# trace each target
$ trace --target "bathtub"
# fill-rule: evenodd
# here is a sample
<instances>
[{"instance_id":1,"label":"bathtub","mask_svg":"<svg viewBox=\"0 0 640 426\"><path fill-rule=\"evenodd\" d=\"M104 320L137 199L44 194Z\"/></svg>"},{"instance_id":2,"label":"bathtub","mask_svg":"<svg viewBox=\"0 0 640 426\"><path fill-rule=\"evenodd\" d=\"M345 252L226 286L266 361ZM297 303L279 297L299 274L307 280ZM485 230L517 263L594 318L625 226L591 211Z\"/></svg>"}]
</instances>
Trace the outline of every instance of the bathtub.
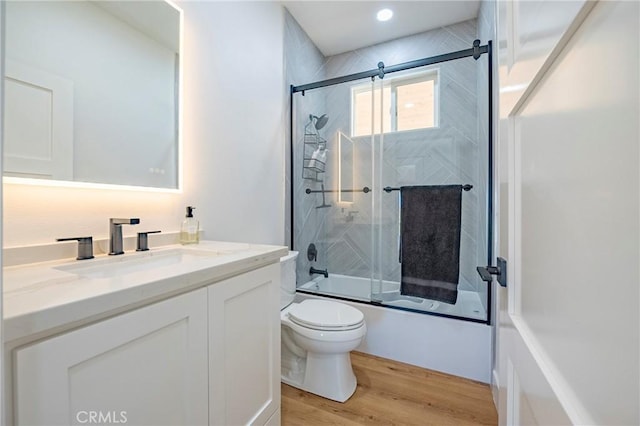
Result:
<instances>
[{"instance_id":1,"label":"bathtub","mask_svg":"<svg viewBox=\"0 0 640 426\"><path fill-rule=\"evenodd\" d=\"M385 304L408 309L394 309L370 303L371 284L369 279L332 274L327 278L319 277L300 286L295 297L296 303L309 298L329 299L318 294L311 294L320 291L328 295L352 299L340 301L356 308L363 312L368 330L366 338L356 350L362 352L490 384L491 376L491 347L493 328L487 324L415 312L419 310L429 310L438 314L457 315L459 310L480 309L479 318L484 319L484 310L476 293L463 291L459 291L458 302L455 306L423 299L399 297L399 283L383 282L381 292L375 295L374 299L386 298Z\"/></svg>"},{"instance_id":2,"label":"bathtub","mask_svg":"<svg viewBox=\"0 0 640 426\"><path fill-rule=\"evenodd\" d=\"M372 299L371 294L372 287L370 279L336 274L330 274L328 278L319 276L297 288L301 290L366 302L375 301L380 301L383 305L425 312L430 312L444 315L460 317L483 321L486 320L486 312L478 294L471 291L459 290L457 303L453 305L415 297L400 295L400 282L385 281L381 284L377 282L373 284L374 293Z\"/></svg>"}]
</instances>

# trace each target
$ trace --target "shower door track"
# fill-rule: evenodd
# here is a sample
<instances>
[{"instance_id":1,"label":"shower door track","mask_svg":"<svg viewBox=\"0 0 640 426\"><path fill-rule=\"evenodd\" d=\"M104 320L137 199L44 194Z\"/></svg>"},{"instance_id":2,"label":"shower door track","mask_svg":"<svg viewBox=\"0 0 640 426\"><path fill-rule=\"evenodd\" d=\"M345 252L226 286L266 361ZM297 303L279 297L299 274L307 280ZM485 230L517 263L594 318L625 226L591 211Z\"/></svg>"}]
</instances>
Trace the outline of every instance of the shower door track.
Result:
<instances>
[{"instance_id":1,"label":"shower door track","mask_svg":"<svg viewBox=\"0 0 640 426\"><path fill-rule=\"evenodd\" d=\"M382 79L387 74L449 61L469 57L473 57L477 60L481 55L490 52L490 44L480 46L480 40L474 40L472 48L416 60L394 65L389 67L385 67L383 62L378 62L378 68L367 71L315 82L298 86L291 86L291 93L302 92L303 96L305 91L334 85L371 77L378 77Z\"/></svg>"},{"instance_id":2,"label":"shower door track","mask_svg":"<svg viewBox=\"0 0 640 426\"><path fill-rule=\"evenodd\" d=\"M482 54L488 54L488 135L487 220L487 265L492 265L493 253L494 178L493 165L494 161L493 142L493 74L492 41L488 41L486 45L480 45L480 40L475 39L471 48L407 62L387 67L381 62L377 63L379 68L297 86L290 85L290 153L290 171L291 175L290 192L290 248L294 251L294 186L293 182L294 170L294 127L293 118L294 106L293 102L295 93L301 93L304 97L305 91L339 84L366 78L383 78L387 74L468 57L473 57L476 61ZM465 321L478 322L491 325L492 307L492 282L487 282L487 317L485 321L475 319L421 311L416 312L431 315L449 317ZM334 296L323 295L323 296L354 301L409 311L415 311L411 309L401 308L374 302L367 302ZM366 187L365 194L370 189ZM324 193L330 191L319 191Z\"/></svg>"},{"instance_id":3,"label":"shower door track","mask_svg":"<svg viewBox=\"0 0 640 426\"><path fill-rule=\"evenodd\" d=\"M326 298L375 306L420 314L440 317L471 322L483 324L487 324L486 320L436 312L431 311L427 311L400 306L396 306L382 303L383 302L372 300L363 300L332 294L319 293L300 288L296 288L296 292L312 296L319 296Z\"/></svg>"}]
</instances>

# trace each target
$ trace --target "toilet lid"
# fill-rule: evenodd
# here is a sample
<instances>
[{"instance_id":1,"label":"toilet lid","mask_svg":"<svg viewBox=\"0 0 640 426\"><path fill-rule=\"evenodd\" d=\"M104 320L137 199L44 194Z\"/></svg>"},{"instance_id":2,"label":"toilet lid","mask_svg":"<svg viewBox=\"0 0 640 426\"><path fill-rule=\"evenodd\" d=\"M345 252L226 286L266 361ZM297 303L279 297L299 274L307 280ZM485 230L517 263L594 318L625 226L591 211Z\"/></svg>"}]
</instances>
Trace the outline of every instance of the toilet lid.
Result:
<instances>
[{"instance_id":1,"label":"toilet lid","mask_svg":"<svg viewBox=\"0 0 640 426\"><path fill-rule=\"evenodd\" d=\"M294 322L302 326L316 329L333 330L340 330L358 328L364 321L364 316L361 311L345 304L336 302L311 299L307 299L298 304L292 306L289 312L289 318Z\"/></svg>"}]
</instances>

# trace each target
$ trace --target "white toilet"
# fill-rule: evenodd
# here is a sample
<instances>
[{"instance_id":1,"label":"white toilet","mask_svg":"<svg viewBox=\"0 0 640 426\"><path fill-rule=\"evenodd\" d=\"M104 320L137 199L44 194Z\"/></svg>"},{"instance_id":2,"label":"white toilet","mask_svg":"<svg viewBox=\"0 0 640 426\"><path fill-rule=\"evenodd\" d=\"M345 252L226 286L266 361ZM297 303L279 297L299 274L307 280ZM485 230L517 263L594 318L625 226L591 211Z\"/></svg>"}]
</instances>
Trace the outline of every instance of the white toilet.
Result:
<instances>
[{"instance_id":1,"label":"white toilet","mask_svg":"<svg viewBox=\"0 0 640 426\"><path fill-rule=\"evenodd\" d=\"M357 383L352 368L349 355L362 341L367 333L363 314L357 309L342 303L316 299L308 299L298 303L292 303L295 297L296 279L295 275L297 252L291 252L288 256L281 258L282 275L281 304L281 345L282 351L281 378L282 382L303 390L343 403L354 393Z\"/></svg>"}]
</instances>

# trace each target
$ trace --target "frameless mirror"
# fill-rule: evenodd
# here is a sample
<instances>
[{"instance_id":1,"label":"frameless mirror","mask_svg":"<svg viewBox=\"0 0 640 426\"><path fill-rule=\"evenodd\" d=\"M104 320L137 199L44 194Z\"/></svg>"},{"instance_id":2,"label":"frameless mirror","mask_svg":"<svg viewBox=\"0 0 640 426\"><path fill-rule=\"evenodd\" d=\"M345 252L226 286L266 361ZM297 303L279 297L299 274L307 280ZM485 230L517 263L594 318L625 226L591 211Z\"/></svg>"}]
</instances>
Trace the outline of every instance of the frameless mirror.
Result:
<instances>
[{"instance_id":1,"label":"frameless mirror","mask_svg":"<svg viewBox=\"0 0 640 426\"><path fill-rule=\"evenodd\" d=\"M338 196L338 202L345 203L353 203L354 175L354 145L353 140L341 132L338 132L338 167L339 171L338 176L338 185L339 189Z\"/></svg>"},{"instance_id":2,"label":"frameless mirror","mask_svg":"<svg viewBox=\"0 0 640 426\"><path fill-rule=\"evenodd\" d=\"M6 2L6 45L4 154L4 176L53 180L176 189L179 184L179 112L180 34L181 12L166 1L12 1Z\"/></svg>"}]
</instances>

